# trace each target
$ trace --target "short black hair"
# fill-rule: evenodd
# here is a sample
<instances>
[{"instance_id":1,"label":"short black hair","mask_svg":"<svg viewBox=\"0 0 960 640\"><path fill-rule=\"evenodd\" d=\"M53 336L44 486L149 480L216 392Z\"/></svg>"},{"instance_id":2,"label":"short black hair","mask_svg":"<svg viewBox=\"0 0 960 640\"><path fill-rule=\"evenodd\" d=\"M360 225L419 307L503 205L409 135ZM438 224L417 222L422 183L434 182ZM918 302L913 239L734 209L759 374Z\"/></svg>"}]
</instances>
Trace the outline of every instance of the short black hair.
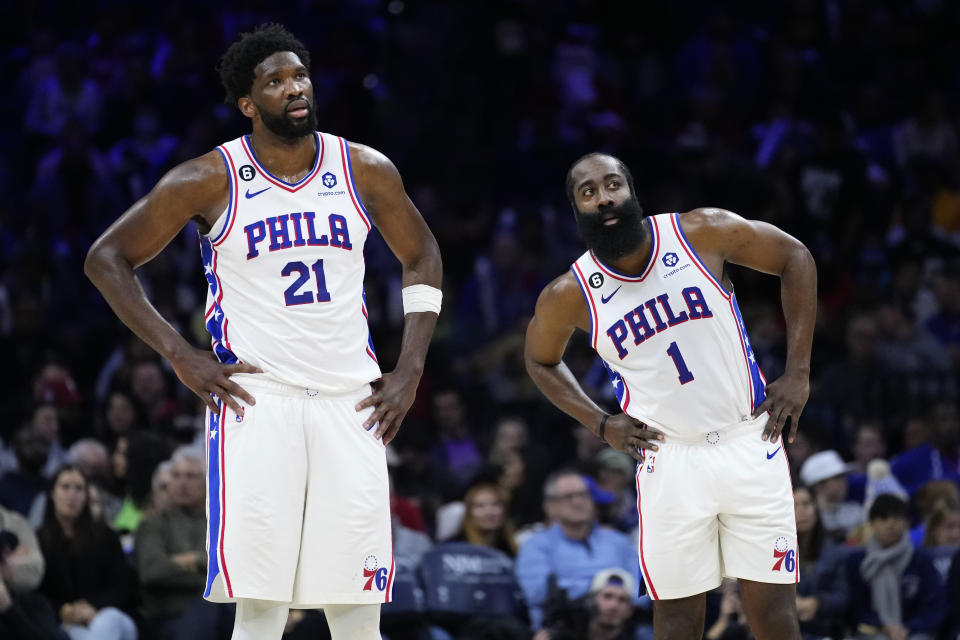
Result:
<instances>
[{"instance_id":1,"label":"short black hair","mask_svg":"<svg viewBox=\"0 0 960 640\"><path fill-rule=\"evenodd\" d=\"M310 55L303 43L287 30L283 25L276 23L267 23L257 26L252 32L243 32L237 40L231 44L219 62L217 69L226 93L225 102L229 104L235 104L239 98L249 94L253 84L255 67L268 57L275 53L289 51L295 54L308 69L310 68Z\"/></svg>"},{"instance_id":2,"label":"short black hair","mask_svg":"<svg viewBox=\"0 0 960 640\"><path fill-rule=\"evenodd\" d=\"M878 496L874 501L869 510L868 517L869 521L880 519L887 519L893 517L897 517L908 520L910 519L910 509L908 503L898 496L893 494L886 493Z\"/></svg>"},{"instance_id":3,"label":"short black hair","mask_svg":"<svg viewBox=\"0 0 960 640\"><path fill-rule=\"evenodd\" d=\"M582 156L572 163L566 174L566 193L569 201L576 211L576 206L574 198L574 182L572 174L573 169L580 163L585 160L594 157L604 156L612 158L616 162L618 169L626 178L630 188L631 195L637 197L632 174L626 164L620 159L612 155L600 152L591 152Z\"/></svg>"}]
</instances>

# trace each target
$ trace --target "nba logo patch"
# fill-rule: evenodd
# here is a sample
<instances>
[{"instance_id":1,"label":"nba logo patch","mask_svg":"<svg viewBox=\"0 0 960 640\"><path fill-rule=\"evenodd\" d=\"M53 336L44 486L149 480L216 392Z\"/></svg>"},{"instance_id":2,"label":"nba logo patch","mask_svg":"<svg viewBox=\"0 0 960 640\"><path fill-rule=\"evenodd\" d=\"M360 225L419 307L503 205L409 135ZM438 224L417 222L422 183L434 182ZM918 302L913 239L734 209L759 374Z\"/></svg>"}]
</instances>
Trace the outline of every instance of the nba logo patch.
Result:
<instances>
[{"instance_id":1,"label":"nba logo patch","mask_svg":"<svg viewBox=\"0 0 960 640\"><path fill-rule=\"evenodd\" d=\"M240 410L235 416L235 421L239 423L243 421L245 412L245 407L240 406Z\"/></svg>"},{"instance_id":2,"label":"nba logo patch","mask_svg":"<svg viewBox=\"0 0 960 640\"><path fill-rule=\"evenodd\" d=\"M326 172L321 177L322 182L327 189L331 189L337 185L337 179L335 175L329 172Z\"/></svg>"}]
</instances>

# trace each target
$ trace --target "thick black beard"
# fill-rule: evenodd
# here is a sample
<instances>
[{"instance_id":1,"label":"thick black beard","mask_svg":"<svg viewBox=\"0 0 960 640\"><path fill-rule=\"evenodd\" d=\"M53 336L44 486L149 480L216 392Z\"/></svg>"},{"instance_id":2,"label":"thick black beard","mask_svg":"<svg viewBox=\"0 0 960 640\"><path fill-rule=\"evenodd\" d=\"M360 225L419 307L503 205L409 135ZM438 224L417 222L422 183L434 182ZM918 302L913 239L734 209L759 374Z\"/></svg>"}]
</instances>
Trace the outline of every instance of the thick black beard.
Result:
<instances>
[{"instance_id":1,"label":"thick black beard","mask_svg":"<svg viewBox=\"0 0 960 640\"><path fill-rule=\"evenodd\" d=\"M317 128L317 116L312 104L307 105L308 114L305 119L293 120L285 110L278 116L274 115L261 108L259 110L262 123L271 132L277 136L289 141L293 141L313 133Z\"/></svg>"},{"instance_id":2,"label":"thick black beard","mask_svg":"<svg viewBox=\"0 0 960 640\"><path fill-rule=\"evenodd\" d=\"M587 246L601 261L608 263L618 260L639 249L645 237L643 210L635 196L631 197L620 205L601 208L597 214L584 214L578 211L576 213L577 224L582 238ZM602 221L603 214L614 213L619 219L619 223L612 226L603 226Z\"/></svg>"}]
</instances>

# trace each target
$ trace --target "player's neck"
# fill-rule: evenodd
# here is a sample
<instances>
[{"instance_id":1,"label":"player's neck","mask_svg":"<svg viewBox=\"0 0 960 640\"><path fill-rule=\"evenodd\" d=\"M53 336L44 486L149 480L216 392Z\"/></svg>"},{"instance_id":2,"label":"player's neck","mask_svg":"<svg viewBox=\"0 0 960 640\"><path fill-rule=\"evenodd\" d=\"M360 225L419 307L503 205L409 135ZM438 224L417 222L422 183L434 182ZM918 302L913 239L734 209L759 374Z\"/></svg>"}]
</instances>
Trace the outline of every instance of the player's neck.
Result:
<instances>
[{"instance_id":1,"label":"player's neck","mask_svg":"<svg viewBox=\"0 0 960 640\"><path fill-rule=\"evenodd\" d=\"M284 138L261 126L254 126L250 139L252 148L258 162L264 166L271 174L289 182L296 182L309 172L313 166L317 151L317 137L312 133L294 139Z\"/></svg>"},{"instance_id":2,"label":"player's neck","mask_svg":"<svg viewBox=\"0 0 960 640\"><path fill-rule=\"evenodd\" d=\"M642 225L643 231L642 241L636 250L619 259L607 262L609 266L624 274L631 275L641 275L648 265L651 256L652 246L652 234L651 236L649 225L644 222Z\"/></svg>"}]
</instances>

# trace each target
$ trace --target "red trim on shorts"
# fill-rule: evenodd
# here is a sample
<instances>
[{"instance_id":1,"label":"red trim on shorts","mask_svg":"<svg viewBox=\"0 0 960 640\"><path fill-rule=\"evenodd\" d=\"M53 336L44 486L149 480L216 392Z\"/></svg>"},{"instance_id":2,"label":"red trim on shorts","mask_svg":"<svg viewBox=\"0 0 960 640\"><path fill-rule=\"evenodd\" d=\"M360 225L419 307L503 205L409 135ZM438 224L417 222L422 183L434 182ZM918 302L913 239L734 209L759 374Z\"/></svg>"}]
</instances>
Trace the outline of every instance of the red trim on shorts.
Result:
<instances>
[{"instance_id":1,"label":"red trim on shorts","mask_svg":"<svg viewBox=\"0 0 960 640\"><path fill-rule=\"evenodd\" d=\"M225 483L226 485L225 470L226 465L224 457L225 447L224 443L225 439L225 428L226 422L223 418L227 408L221 401L220 404L220 454L221 516L219 546L219 551L221 568L223 572L228 596L232 598L234 596L225 560L224 547L226 502L225 493Z\"/></svg>"},{"instance_id":2,"label":"red trim on shorts","mask_svg":"<svg viewBox=\"0 0 960 640\"><path fill-rule=\"evenodd\" d=\"M657 594L646 566L643 551L643 523L641 505L641 495L639 479L639 475L643 468L642 465L638 471L636 479L637 493L637 507L639 518L639 542L638 546L639 552L640 562L642 569L644 581L649 589L652 600L660 600Z\"/></svg>"},{"instance_id":3,"label":"red trim on shorts","mask_svg":"<svg viewBox=\"0 0 960 640\"><path fill-rule=\"evenodd\" d=\"M392 601L392 589L394 577L395 561L391 550L391 566L387 581L386 592L386 596L385 603L388 603Z\"/></svg>"}]
</instances>

